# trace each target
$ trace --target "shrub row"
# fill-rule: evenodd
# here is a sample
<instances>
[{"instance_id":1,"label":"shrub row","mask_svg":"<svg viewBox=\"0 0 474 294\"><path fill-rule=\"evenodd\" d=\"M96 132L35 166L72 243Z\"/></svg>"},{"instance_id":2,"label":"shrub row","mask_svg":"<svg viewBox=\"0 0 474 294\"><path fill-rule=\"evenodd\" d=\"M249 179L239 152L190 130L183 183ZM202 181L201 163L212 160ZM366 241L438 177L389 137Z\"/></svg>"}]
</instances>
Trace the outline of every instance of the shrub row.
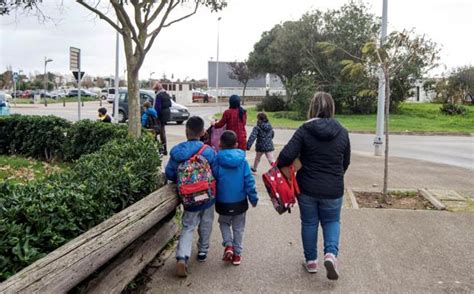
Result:
<instances>
[{"instance_id":1,"label":"shrub row","mask_svg":"<svg viewBox=\"0 0 474 294\"><path fill-rule=\"evenodd\" d=\"M0 118L0 153L7 154L20 154L35 158L44 160L61 159L67 161L71 161L77 159L82 155L91 153L97 151L104 144L114 139L126 138L127 134L126 126L121 126L85 120L73 124L64 119L54 116L33 116L14 115Z\"/></svg>"},{"instance_id":2,"label":"shrub row","mask_svg":"<svg viewBox=\"0 0 474 294\"><path fill-rule=\"evenodd\" d=\"M142 198L158 187L161 162L157 150L156 142L149 138L134 139L128 138L116 140L102 146L99 151L80 157L71 169L50 176L43 181L36 181L23 185L16 185L0 181L0 282L77 236L110 217L110 216Z\"/></svg>"},{"instance_id":3,"label":"shrub row","mask_svg":"<svg viewBox=\"0 0 474 294\"><path fill-rule=\"evenodd\" d=\"M469 108L465 106L456 104L448 103L447 104L443 104L441 108L440 106L440 111L445 114L448 115L464 115L468 113L469 112Z\"/></svg>"}]
</instances>

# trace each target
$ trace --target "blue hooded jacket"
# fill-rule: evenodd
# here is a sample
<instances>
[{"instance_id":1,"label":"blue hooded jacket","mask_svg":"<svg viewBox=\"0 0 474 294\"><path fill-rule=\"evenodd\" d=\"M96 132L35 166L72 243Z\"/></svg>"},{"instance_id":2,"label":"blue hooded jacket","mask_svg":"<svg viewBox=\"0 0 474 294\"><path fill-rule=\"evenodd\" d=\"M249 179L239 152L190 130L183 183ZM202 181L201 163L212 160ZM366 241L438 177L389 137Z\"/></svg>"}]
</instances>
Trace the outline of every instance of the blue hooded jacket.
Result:
<instances>
[{"instance_id":1,"label":"blue hooded jacket","mask_svg":"<svg viewBox=\"0 0 474 294\"><path fill-rule=\"evenodd\" d=\"M254 177L251 173L250 168L245 156L245 151L238 149L224 149L219 151L213 165L213 172L217 182L217 186L216 209L219 214L228 215L236 215L245 212L248 208L248 203L247 198L253 205L257 205L258 199Z\"/></svg>"},{"instance_id":2,"label":"blue hooded jacket","mask_svg":"<svg viewBox=\"0 0 474 294\"><path fill-rule=\"evenodd\" d=\"M158 115L155 109L151 108L147 108L149 109L146 109L141 118L141 123L144 128L145 126L149 115L157 119L158 117Z\"/></svg>"},{"instance_id":3,"label":"blue hooded jacket","mask_svg":"<svg viewBox=\"0 0 474 294\"><path fill-rule=\"evenodd\" d=\"M169 162L166 167L165 172L167 179L174 182L177 182L177 175L178 165L183 162L187 160L197 153L203 145L202 141L194 140L183 142L175 146L171 149ZM208 146L203 152L202 154L208 161L211 167L212 167L215 160L215 152L212 148ZM204 210L210 207L214 204L215 200L207 203L203 205L191 208L186 209L186 211L194 212L197 211Z\"/></svg>"}]
</instances>

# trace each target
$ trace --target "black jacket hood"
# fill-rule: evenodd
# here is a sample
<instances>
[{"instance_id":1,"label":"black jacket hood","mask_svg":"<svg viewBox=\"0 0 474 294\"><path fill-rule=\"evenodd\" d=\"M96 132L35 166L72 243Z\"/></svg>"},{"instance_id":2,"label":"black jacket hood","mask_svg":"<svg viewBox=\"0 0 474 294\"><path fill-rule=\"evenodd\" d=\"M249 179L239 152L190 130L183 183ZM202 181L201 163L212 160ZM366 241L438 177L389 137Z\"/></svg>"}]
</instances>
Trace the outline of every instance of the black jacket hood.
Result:
<instances>
[{"instance_id":1,"label":"black jacket hood","mask_svg":"<svg viewBox=\"0 0 474 294\"><path fill-rule=\"evenodd\" d=\"M325 141L331 141L344 129L340 123L336 120L332 118L322 118L318 119L313 119L306 122L303 127L312 135L320 140Z\"/></svg>"}]
</instances>

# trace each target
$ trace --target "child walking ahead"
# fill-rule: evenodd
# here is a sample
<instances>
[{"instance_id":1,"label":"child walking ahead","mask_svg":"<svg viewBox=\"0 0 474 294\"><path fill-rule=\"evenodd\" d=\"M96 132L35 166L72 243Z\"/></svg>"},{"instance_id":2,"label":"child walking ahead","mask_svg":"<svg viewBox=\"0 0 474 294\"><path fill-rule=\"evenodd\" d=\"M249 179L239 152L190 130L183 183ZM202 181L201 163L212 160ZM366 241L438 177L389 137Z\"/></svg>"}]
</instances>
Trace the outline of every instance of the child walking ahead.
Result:
<instances>
[{"instance_id":1,"label":"child walking ahead","mask_svg":"<svg viewBox=\"0 0 474 294\"><path fill-rule=\"evenodd\" d=\"M249 165L246 160L245 152L238 148L238 143L236 134L232 131L225 131L222 135L220 141L220 150L213 165L213 172L217 182L216 212L220 215L218 220L223 240L224 252L223 260L232 262L235 266L241 264L243 245L243 238L246 216L246 212L248 208L248 198L254 208L257 205L258 199L256 190L255 181L251 173Z\"/></svg>"},{"instance_id":2,"label":"child walking ahead","mask_svg":"<svg viewBox=\"0 0 474 294\"><path fill-rule=\"evenodd\" d=\"M274 164L274 159L273 155L274 147L273 143L274 133L273 129L265 113L261 112L257 115L258 121L251 134L247 143L247 150L251 150L250 149L256 139L256 155L253 167L251 168L252 172L256 172L262 156L264 153L267 158L270 164Z\"/></svg>"},{"instance_id":3,"label":"child walking ahead","mask_svg":"<svg viewBox=\"0 0 474 294\"><path fill-rule=\"evenodd\" d=\"M197 257L198 261L204 262L207 258L207 254L209 247L209 239L211 234L214 216L214 207L215 199L213 198L201 205L188 207L183 202L184 210L182 218L182 230L180 236L176 254L177 263L176 272L179 277L186 277L188 260L191 255L193 236L194 230L198 227L199 240L198 241L198 253ZM215 151L210 147L205 145L199 140L204 134L204 121L199 117L194 116L189 118L186 124L186 135L188 140L179 144L172 148L170 159L166 167L166 177L173 182L180 182L181 178L177 178L182 175L178 171L180 164L187 162L195 155L200 154L209 164L209 171L215 159ZM196 177L202 177L201 170L196 170L186 175L186 179L192 180ZM203 197L202 194L197 196Z\"/></svg>"}]
</instances>

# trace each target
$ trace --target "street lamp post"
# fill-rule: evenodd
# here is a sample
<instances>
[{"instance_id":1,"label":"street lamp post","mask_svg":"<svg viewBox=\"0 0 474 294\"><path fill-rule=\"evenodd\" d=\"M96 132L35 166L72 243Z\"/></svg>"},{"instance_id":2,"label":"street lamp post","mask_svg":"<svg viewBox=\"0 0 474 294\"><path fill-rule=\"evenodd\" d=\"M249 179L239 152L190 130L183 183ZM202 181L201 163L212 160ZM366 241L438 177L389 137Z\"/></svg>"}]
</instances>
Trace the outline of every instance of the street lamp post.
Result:
<instances>
[{"instance_id":1,"label":"street lamp post","mask_svg":"<svg viewBox=\"0 0 474 294\"><path fill-rule=\"evenodd\" d=\"M46 69L47 65L48 62L52 62L54 60L46 58L45 56L44 65L44 103L46 107L47 105L47 98L46 94L47 90L47 82L48 80L46 75L47 75Z\"/></svg>"},{"instance_id":2,"label":"street lamp post","mask_svg":"<svg viewBox=\"0 0 474 294\"><path fill-rule=\"evenodd\" d=\"M150 72L149 79L149 86L151 90L152 86L152 80L151 79L153 74L155 74L155 72Z\"/></svg>"},{"instance_id":3,"label":"street lamp post","mask_svg":"<svg viewBox=\"0 0 474 294\"><path fill-rule=\"evenodd\" d=\"M384 73L381 66L378 71L379 80L378 83L378 97L377 116L376 135L374 139L374 156L381 156L383 148L384 128L385 99L385 78ZM388 0L383 0L382 24L380 46L382 47L385 41L387 34L387 12Z\"/></svg>"},{"instance_id":4,"label":"street lamp post","mask_svg":"<svg viewBox=\"0 0 474 294\"><path fill-rule=\"evenodd\" d=\"M217 46L216 65L216 106L219 106L219 112L221 112L221 110L218 102L219 96L219 55L219 26L221 18L222 17L218 17L217 22Z\"/></svg>"},{"instance_id":5,"label":"street lamp post","mask_svg":"<svg viewBox=\"0 0 474 294\"><path fill-rule=\"evenodd\" d=\"M119 101L119 33L117 30L116 35L116 50L115 63L115 67L114 94L114 98L113 113L114 117L113 121L114 123L118 123L119 113L118 115ZM117 25L119 25L119 21L117 19Z\"/></svg>"}]
</instances>

